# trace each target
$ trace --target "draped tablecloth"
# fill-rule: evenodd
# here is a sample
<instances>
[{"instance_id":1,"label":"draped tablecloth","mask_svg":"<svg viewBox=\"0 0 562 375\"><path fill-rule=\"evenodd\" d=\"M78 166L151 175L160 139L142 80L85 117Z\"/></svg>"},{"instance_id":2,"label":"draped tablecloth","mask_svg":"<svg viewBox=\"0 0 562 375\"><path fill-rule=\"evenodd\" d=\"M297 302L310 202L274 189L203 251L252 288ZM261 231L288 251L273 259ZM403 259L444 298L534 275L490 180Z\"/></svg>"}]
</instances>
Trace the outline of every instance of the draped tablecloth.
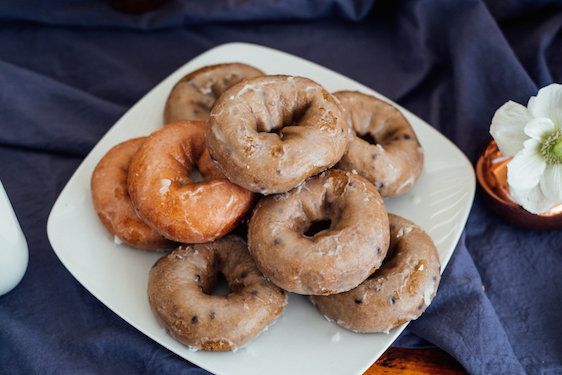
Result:
<instances>
[{"instance_id":1,"label":"draped tablecloth","mask_svg":"<svg viewBox=\"0 0 562 375\"><path fill-rule=\"evenodd\" d=\"M0 299L0 374L206 374L135 330L89 294L58 261L46 237L46 220L54 201L82 159L110 127L137 100L180 65L215 45L235 41L258 43L304 57L350 77L388 96L430 123L460 147L473 162L489 139L488 129L493 112L508 99L523 103L542 86L562 80L562 1L539 0L373 1L365 0L234 0L224 1L170 0L159 8L139 15L121 13L100 0L4 0L0 6L0 175L29 243L30 265L21 285ZM562 374L562 231L536 232L512 227L488 210L479 191L464 233L446 270L436 299L421 318L411 324L395 345L411 346L436 345L454 356L472 374Z\"/></svg>"}]
</instances>

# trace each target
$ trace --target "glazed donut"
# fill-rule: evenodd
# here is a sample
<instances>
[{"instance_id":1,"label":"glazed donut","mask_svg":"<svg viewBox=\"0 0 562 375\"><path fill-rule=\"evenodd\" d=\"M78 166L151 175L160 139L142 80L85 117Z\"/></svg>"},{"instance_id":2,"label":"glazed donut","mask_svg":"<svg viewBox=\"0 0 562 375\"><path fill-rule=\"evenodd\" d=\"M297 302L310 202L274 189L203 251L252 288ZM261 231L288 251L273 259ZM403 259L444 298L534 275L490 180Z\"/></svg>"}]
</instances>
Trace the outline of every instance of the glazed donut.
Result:
<instances>
[{"instance_id":1,"label":"glazed donut","mask_svg":"<svg viewBox=\"0 0 562 375\"><path fill-rule=\"evenodd\" d=\"M229 236L215 242L204 244L181 247L159 260L150 271L148 286L148 295L149 303L154 313L171 335L184 344L195 350L218 351L229 351L238 349L273 323L282 313L287 302L287 293L267 281L259 272L247 251L246 245L239 237ZM218 272L223 274L229 286L230 292L227 296L212 295L212 291L217 279Z\"/></svg>"},{"instance_id":2,"label":"glazed donut","mask_svg":"<svg viewBox=\"0 0 562 375\"><path fill-rule=\"evenodd\" d=\"M355 170L374 184L383 197L392 197L400 195L411 189L422 173L424 157L423 151L409 122L396 107L377 98L358 92L344 91L334 93L348 113L355 135L350 142L348 150L338 164L338 168L350 171Z\"/></svg>"},{"instance_id":3,"label":"glazed donut","mask_svg":"<svg viewBox=\"0 0 562 375\"><path fill-rule=\"evenodd\" d=\"M128 140L115 146L100 160L92 175L91 182L91 188L94 207L102 223L115 237L116 244L122 242L131 246L147 250L162 250L173 246L172 242L144 223L134 210L127 188L127 177L130 163L133 156L144 142L145 137Z\"/></svg>"},{"instance_id":4,"label":"glazed donut","mask_svg":"<svg viewBox=\"0 0 562 375\"><path fill-rule=\"evenodd\" d=\"M132 159L128 179L128 187L132 202L140 217L148 224L166 237L175 241L185 243L199 243L211 241L226 234L232 229L251 207L254 194L230 182L223 176L213 163L205 149L205 123L200 121L185 121L168 125L151 134ZM197 165L205 181L195 182L191 180L190 174Z\"/></svg>"},{"instance_id":5,"label":"glazed donut","mask_svg":"<svg viewBox=\"0 0 562 375\"><path fill-rule=\"evenodd\" d=\"M228 63L208 66L198 69L188 74L176 83L170 93L165 106L164 115L164 124L173 123L182 120L207 120L211 109L215 101L226 89L243 80L263 75L264 73L258 69L248 65L239 63Z\"/></svg>"},{"instance_id":6,"label":"glazed donut","mask_svg":"<svg viewBox=\"0 0 562 375\"><path fill-rule=\"evenodd\" d=\"M259 202L250 221L248 235L249 249L258 267L266 277L283 289L300 294L323 295L339 293L352 289L363 281L379 267L386 254L389 243L389 228L388 219L382 199L372 184L360 176L338 170L331 170L308 180L297 188L285 194L266 197ZM314 234L309 232L316 224L324 222L326 228Z\"/></svg>"},{"instance_id":7,"label":"glazed donut","mask_svg":"<svg viewBox=\"0 0 562 375\"><path fill-rule=\"evenodd\" d=\"M344 293L330 296L312 296L311 300L327 319L335 321L338 325L356 332L386 332L404 323L419 317L431 302L435 295L440 281L440 264L436 248L430 237L413 223L399 216L389 214L390 228L390 247L387 257L380 268L370 277L356 288Z\"/></svg>"},{"instance_id":8,"label":"glazed donut","mask_svg":"<svg viewBox=\"0 0 562 375\"><path fill-rule=\"evenodd\" d=\"M351 130L337 100L318 84L306 78L279 75L259 77L239 83L227 90L217 101L211 112L207 136L210 155L219 165L222 171L231 181L252 191L267 194L286 192L301 183L307 178L331 167L339 161L346 149L351 135Z\"/></svg>"}]
</instances>

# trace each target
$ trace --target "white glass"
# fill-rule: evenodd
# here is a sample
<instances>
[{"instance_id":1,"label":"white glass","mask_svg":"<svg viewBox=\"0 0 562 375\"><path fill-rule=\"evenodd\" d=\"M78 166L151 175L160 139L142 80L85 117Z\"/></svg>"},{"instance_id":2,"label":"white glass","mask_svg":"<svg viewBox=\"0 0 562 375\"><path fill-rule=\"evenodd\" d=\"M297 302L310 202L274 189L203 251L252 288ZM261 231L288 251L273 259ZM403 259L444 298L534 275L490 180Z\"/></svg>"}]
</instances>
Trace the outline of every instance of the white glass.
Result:
<instances>
[{"instance_id":1,"label":"white glass","mask_svg":"<svg viewBox=\"0 0 562 375\"><path fill-rule=\"evenodd\" d=\"M6 294L19 284L25 273L28 263L28 249L26 241L8 197L1 182L0 183L0 295Z\"/></svg>"}]
</instances>

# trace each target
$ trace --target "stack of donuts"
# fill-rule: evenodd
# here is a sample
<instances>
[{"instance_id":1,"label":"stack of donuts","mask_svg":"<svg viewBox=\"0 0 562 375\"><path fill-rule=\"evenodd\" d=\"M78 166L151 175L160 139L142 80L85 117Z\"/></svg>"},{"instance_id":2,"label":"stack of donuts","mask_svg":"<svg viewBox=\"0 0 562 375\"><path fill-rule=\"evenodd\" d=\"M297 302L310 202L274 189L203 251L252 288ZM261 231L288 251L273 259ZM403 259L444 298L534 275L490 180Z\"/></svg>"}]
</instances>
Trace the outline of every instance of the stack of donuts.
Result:
<instances>
[{"instance_id":1,"label":"stack of donuts","mask_svg":"<svg viewBox=\"0 0 562 375\"><path fill-rule=\"evenodd\" d=\"M164 126L146 137L131 139L112 148L98 163L91 180L94 206L102 223L114 236L116 242L151 251L168 251L154 265L149 274L148 299L155 316L171 335L193 350L230 351L245 345L282 315L290 293L306 295L324 317L353 332L386 332L419 316L433 300L440 280L440 265L434 242L421 228L404 218L386 212L383 199L401 195L412 188L423 170L423 151L409 122L394 105L363 93L347 91L331 93L309 78L266 74L246 64L233 63L204 67L185 76L172 89L164 110ZM229 293L221 296L213 291L221 275L228 283Z\"/></svg>"}]
</instances>

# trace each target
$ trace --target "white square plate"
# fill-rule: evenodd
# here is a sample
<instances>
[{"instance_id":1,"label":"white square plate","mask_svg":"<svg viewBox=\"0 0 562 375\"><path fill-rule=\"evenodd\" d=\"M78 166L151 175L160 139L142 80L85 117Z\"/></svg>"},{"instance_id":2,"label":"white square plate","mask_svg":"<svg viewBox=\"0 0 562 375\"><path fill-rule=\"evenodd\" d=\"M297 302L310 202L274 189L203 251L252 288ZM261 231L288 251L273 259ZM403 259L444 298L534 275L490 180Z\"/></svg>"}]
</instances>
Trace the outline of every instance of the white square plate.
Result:
<instances>
[{"instance_id":1,"label":"white square plate","mask_svg":"<svg viewBox=\"0 0 562 375\"><path fill-rule=\"evenodd\" d=\"M148 305L146 290L149 270L160 255L136 250L115 244L112 236L99 222L91 201L90 177L100 158L113 146L127 139L148 134L161 126L164 104L173 85L186 73L206 65L236 61L251 64L270 74L288 74L308 77L318 82L331 91L342 90L357 90L386 99L374 91L348 78L304 59L272 49L250 44L232 43L214 48L198 56L180 68L149 92L124 115L99 142L81 164L60 195L51 212L47 228L49 239L55 252L65 266L78 281L105 305L140 331L182 357L214 373L235 375L270 374L361 374L390 346L406 325L385 334L355 334L325 320L303 296L291 295L286 311L279 321L245 348L233 353L216 353L192 352L169 336L158 324ZM475 180L471 164L456 146L418 117L401 108L413 126L425 151L426 162L423 175L412 191L402 197L386 201L389 210L416 222L431 235L437 246L443 269L450 258L466 222L475 192Z\"/></svg>"}]
</instances>

